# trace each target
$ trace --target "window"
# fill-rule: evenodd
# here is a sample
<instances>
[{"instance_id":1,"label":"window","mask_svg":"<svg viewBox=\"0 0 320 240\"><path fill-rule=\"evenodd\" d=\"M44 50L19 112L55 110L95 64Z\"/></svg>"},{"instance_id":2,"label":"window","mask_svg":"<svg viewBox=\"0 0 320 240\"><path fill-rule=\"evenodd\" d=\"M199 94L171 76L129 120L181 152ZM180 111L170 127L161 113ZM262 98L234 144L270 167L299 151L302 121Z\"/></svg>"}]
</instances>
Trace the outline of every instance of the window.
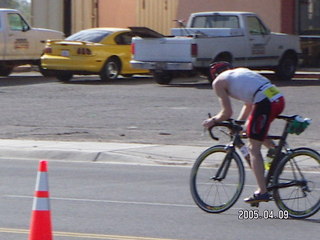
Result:
<instances>
[{"instance_id":1,"label":"window","mask_svg":"<svg viewBox=\"0 0 320 240\"><path fill-rule=\"evenodd\" d=\"M299 34L306 35L319 35L320 33L320 1L318 0L302 0L304 1L299 1L299 13L298 11L299 17Z\"/></svg>"},{"instance_id":2,"label":"window","mask_svg":"<svg viewBox=\"0 0 320 240\"><path fill-rule=\"evenodd\" d=\"M249 33L252 35L266 35L270 32L268 30L257 17L253 16L249 16L248 15L247 20L249 31Z\"/></svg>"},{"instance_id":3,"label":"window","mask_svg":"<svg viewBox=\"0 0 320 240\"><path fill-rule=\"evenodd\" d=\"M130 45L132 40L132 33L123 33L119 35L115 38L115 42L119 45Z\"/></svg>"},{"instance_id":4,"label":"window","mask_svg":"<svg viewBox=\"0 0 320 240\"><path fill-rule=\"evenodd\" d=\"M192 22L191 27L196 28L239 28L239 20L237 16L226 16L215 14L216 15L199 16L195 17Z\"/></svg>"},{"instance_id":5,"label":"window","mask_svg":"<svg viewBox=\"0 0 320 240\"><path fill-rule=\"evenodd\" d=\"M110 31L91 29L87 30L84 30L74 34L65 39L67 40L74 41L81 41L97 43L101 42L104 38L111 34L111 32Z\"/></svg>"},{"instance_id":6,"label":"window","mask_svg":"<svg viewBox=\"0 0 320 240\"><path fill-rule=\"evenodd\" d=\"M10 30L17 31L25 31L29 30L29 26L28 25L22 17L18 14L14 13L10 13L9 15L8 13L8 19Z\"/></svg>"}]
</instances>

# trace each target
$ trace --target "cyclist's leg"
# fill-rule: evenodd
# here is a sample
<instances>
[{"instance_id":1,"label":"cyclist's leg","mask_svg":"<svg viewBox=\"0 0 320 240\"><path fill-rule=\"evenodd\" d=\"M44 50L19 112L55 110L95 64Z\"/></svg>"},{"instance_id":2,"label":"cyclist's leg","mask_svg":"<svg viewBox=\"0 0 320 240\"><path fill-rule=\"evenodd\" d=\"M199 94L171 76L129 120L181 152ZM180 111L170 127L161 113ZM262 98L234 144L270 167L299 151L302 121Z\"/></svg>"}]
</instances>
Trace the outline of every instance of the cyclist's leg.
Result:
<instances>
[{"instance_id":1,"label":"cyclist's leg","mask_svg":"<svg viewBox=\"0 0 320 240\"><path fill-rule=\"evenodd\" d=\"M268 122L269 129L270 125L275 118L280 114L281 114L284 109L285 105L285 101L283 97L282 97L271 103ZM276 146L276 145L272 139L264 139L263 144L263 145L269 149L275 148ZM268 133L268 130L267 131Z\"/></svg>"},{"instance_id":2,"label":"cyclist's leg","mask_svg":"<svg viewBox=\"0 0 320 240\"><path fill-rule=\"evenodd\" d=\"M255 104L252 112L249 118L247 132L249 138L250 144L250 156L252 160L252 168L255 175L258 186L258 190L253 197L247 198L244 200L249 203L259 201L269 201L269 195L267 192L266 184L264 174L264 169L263 158L261 152L261 148L262 144L265 140L271 123L283 110L285 105L283 96L271 102L267 98Z\"/></svg>"},{"instance_id":3,"label":"cyclist's leg","mask_svg":"<svg viewBox=\"0 0 320 240\"><path fill-rule=\"evenodd\" d=\"M263 144L266 148L271 149L271 148L275 148L276 146L275 142L271 139L265 139L263 142Z\"/></svg>"},{"instance_id":4,"label":"cyclist's leg","mask_svg":"<svg viewBox=\"0 0 320 240\"><path fill-rule=\"evenodd\" d=\"M261 201L268 201L269 199L267 192L266 184L264 174L264 167L263 158L261 152L261 148L267 134L271 121L270 121L272 114L272 103L267 99L262 100L262 101L255 104L252 112L248 119L248 123L247 134L249 138L249 146L251 163L254 175L255 175L258 186L258 189L253 196L245 199L245 202L250 203L255 202L260 200L261 196L263 196Z\"/></svg>"},{"instance_id":5,"label":"cyclist's leg","mask_svg":"<svg viewBox=\"0 0 320 240\"><path fill-rule=\"evenodd\" d=\"M256 194L265 194L267 191L265 179L264 174L264 169L263 158L261 152L262 141L257 140L253 139L249 139L249 146L251 163L252 169L254 173L258 186L258 191L257 189Z\"/></svg>"}]
</instances>

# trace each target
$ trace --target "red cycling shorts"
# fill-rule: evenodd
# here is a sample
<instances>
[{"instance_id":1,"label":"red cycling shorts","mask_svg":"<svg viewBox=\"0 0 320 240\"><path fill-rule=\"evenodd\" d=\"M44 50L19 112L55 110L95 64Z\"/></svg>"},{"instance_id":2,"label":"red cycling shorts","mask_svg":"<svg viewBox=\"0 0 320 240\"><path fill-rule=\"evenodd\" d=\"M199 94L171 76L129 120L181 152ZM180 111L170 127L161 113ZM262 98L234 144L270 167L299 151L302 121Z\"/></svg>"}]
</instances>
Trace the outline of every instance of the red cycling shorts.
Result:
<instances>
[{"instance_id":1,"label":"red cycling shorts","mask_svg":"<svg viewBox=\"0 0 320 240\"><path fill-rule=\"evenodd\" d=\"M270 102L268 98L265 99L255 104L254 105L252 112L248 119L247 134L249 138L257 140L262 141L266 138L271 122L283 111L285 106L285 102L284 97L281 97L272 102Z\"/></svg>"}]
</instances>

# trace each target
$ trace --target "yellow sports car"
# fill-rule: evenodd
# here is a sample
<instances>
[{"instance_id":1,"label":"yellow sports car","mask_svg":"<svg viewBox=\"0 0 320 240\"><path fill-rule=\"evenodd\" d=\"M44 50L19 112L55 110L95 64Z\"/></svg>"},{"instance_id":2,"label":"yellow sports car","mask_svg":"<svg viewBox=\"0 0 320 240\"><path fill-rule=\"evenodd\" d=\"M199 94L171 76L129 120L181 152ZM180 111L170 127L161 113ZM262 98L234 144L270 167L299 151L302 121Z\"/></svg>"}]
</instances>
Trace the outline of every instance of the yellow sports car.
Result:
<instances>
[{"instance_id":1,"label":"yellow sports car","mask_svg":"<svg viewBox=\"0 0 320 240\"><path fill-rule=\"evenodd\" d=\"M83 30L70 36L63 40L48 40L41 59L42 72L52 73L61 81L68 81L72 78L74 74L88 75L94 74L98 74L102 80L110 80L118 78L119 75L128 76L135 74L145 74L149 71L141 69L133 69L130 64L131 54L131 40L133 36L132 32L128 29L116 28L93 28L91 29Z\"/></svg>"}]
</instances>

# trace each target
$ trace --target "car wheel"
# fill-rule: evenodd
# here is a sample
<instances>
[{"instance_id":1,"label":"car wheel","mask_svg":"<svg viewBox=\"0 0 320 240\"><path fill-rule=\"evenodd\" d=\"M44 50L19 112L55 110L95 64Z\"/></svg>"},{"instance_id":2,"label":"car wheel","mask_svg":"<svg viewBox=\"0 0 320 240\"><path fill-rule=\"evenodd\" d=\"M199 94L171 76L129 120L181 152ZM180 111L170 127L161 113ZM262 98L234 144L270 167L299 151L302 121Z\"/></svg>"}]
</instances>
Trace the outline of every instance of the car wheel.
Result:
<instances>
[{"instance_id":1,"label":"car wheel","mask_svg":"<svg viewBox=\"0 0 320 240\"><path fill-rule=\"evenodd\" d=\"M120 73L120 70L121 68L119 60L115 58L110 58L105 64L101 71L100 76L101 80L103 80L105 81L117 79Z\"/></svg>"},{"instance_id":2,"label":"car wheel","mask_svg":"<svg viewBox=\"0 0 320 240\"><path fill-rule=\"evenodd\" d=\"M39 71L44 77L51 77L55 76L55 74L53 70L50 70L42 68L41 65L38 65Z\"/></svg>"},{"instance_id":3,"label":"car wheel","mask_svg":"<svg viewBox=\"0 0 320 240\"><path fill-rule=\"evenodd\" d=\"M55 76L59 81L64 82L69 82L70 80L73 76L73 74L69 72L61 71L57 71L59 72L55 72Z\"/></svg>"}]
</instances>

